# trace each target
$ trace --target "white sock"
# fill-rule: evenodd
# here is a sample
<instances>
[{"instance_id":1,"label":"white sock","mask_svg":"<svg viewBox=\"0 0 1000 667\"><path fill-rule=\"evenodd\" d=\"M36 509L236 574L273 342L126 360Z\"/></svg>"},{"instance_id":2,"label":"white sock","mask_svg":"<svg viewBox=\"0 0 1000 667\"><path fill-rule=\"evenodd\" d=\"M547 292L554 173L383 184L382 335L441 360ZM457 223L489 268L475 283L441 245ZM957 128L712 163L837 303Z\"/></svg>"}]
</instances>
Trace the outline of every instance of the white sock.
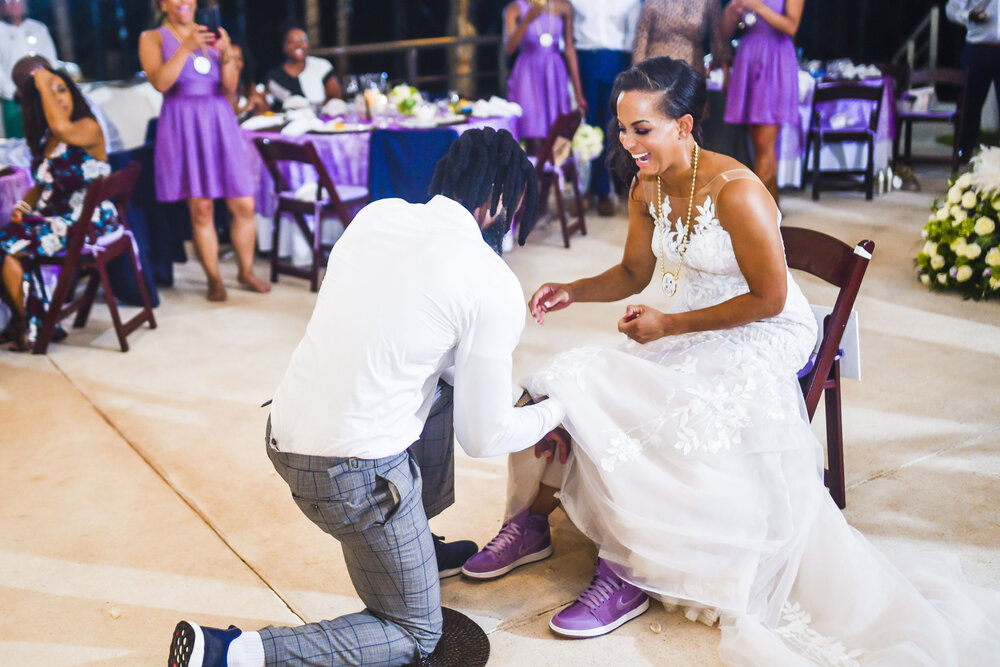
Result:
<instances>
[{"instance_id":1,"label":"white sock","mask_svg":"<svg viewBox=\"0 0 1000 667\"><path fill-rule=\"evenodd\" d=\"M227 654L227 664L231 667L264 667L265 663L263 643L259 633L255 631L245 631L230 643Z\"/></svg>"}]
</instances>

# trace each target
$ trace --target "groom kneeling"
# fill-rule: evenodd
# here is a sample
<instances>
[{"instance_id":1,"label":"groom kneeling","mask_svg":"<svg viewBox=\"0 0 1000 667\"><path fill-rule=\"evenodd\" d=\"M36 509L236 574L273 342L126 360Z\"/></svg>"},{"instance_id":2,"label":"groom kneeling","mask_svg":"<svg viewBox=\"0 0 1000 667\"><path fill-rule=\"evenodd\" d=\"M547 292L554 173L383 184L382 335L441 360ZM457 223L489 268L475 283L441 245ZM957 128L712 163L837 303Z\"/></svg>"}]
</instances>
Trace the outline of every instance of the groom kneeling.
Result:
<instances>
[{"instance_id":1,"label":"groom kneeling","mask_svg":"<svg viewBox=\"0 0 1000 667\"><path fill-rule=\"evenodd\" d=\"M438 565L421 495L421 471L407 450L452 389L439 380L453 366L454 425L459 443L472 457L496 456L530 447L560 422L564 410L555 400L519 409L512 407L512 354L524 325L525 304L517 278L483 238L499 243L522 199L526 201L521 233L523 239L534 219L538 196L534 168L509 132L486 129L465 131L436 167L430 191L436 194L427 204L410 204L398 199L377 200L360 211L334 247L311 320L276 392L268 424L267 453L305 515L341 543L350 576L365 611L298 627L268 627L256 632L207 628L184 620L176 626L170 652L169 665L402 665L420 660L435 649L442 627Z\"/></svg>"}]
</instances>

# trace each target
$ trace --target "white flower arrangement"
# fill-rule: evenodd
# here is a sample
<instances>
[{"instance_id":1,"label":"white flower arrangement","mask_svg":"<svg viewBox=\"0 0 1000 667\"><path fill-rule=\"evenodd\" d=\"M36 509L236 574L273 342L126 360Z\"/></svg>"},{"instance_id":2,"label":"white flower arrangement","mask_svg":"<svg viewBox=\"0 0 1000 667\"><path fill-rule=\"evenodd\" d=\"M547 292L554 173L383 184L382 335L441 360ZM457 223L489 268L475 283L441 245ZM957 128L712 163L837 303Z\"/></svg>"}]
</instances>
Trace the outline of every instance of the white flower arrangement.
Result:
<instances>
[{"instance_id":1,"label":"white flower arrangement","mask_svg":"<svg viewBox=\"0 0 1000 667\"><path fill-rule=\"evenodd\" d=\"M572 141L572 147L573 153L579 161L588 162L598 157L603 150L604 134L600 128L592 126L582 123L577 130Z\"/></svg>"},{"instance_id":2,"label":"white flower arrangement","mask_svg":"<svg viewBox=\"0 0 1000 667\"><path fill-rule=\"evenodd\" d=\"M391 89L388 95L388 100L391 105L397 108L400 113L404 115L412 115L416 107L424 101L420 92L414 87L407 84L399 84Z\"/></svg>"},{"instance_id":3,"label":"white flower arrangement","mask_svg":"<svg viewBox=\"0 0 1000 667\"><path fill-rule=\"evenodd\" d=\"M920 236L926 241L915 259L920 282L933 290L957 290L966 298L979 299L1000 298L1000 236L997 226L1000 221L1000 147L984 147L972 160L972 171L962 174L951 183L943 201L935 199L931 214Z\"/></svg>"}]
</instances>

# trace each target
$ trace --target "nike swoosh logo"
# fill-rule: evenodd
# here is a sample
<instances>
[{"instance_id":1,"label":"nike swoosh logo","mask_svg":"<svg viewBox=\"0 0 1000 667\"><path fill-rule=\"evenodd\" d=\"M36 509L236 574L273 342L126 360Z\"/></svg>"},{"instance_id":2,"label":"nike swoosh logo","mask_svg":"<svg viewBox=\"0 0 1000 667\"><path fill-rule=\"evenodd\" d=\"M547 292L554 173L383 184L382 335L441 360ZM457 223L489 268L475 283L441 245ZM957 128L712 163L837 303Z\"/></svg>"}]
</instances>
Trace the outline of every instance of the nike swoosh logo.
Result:
<instances>
[{"instance_id":1,"label":"nike swoosh logo","mask_svg":"<svg viewBox=\"0 0 1000 667\"><path fill-rule=\"evenodd\" d=\"M626 609L646 594L641 590L638 594L628 601L623 603L620 596L616 604L618 610L622 611Z\"/></svg>"}]
</instances>

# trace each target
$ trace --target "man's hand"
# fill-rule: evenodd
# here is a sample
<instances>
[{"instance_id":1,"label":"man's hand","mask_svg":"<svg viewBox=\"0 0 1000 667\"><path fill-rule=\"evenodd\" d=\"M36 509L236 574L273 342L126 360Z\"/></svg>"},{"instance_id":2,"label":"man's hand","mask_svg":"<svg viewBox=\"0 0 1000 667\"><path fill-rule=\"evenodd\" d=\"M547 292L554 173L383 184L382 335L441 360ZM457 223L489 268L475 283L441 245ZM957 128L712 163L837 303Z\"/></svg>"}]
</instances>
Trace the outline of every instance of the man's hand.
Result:
<instances>
[{"instance_id":1,"label":"man's hand","mask_svg":"<svg viewBox=\"0 0 1000 667\"><path fill-rule=\"evenodd\" d=\"M973 10L969 14L969 20L971 23L978 24L985 22L987 19L986 10L983 8L978 8Z\"/></svg>"},{"instance_id":2,"label":"man's hand","mask_svg":"<svg viewBox=\"0 0 1000 667\"><path fill-rule=\"evenodd\" d=\"M563 427L559 426L554 429L544 436L535 446L535 454L536 458L546 458L546 463L552 463L557 455L560 463L566 463L571 447L571 437Z\"/></svg>"}]
</instances>

